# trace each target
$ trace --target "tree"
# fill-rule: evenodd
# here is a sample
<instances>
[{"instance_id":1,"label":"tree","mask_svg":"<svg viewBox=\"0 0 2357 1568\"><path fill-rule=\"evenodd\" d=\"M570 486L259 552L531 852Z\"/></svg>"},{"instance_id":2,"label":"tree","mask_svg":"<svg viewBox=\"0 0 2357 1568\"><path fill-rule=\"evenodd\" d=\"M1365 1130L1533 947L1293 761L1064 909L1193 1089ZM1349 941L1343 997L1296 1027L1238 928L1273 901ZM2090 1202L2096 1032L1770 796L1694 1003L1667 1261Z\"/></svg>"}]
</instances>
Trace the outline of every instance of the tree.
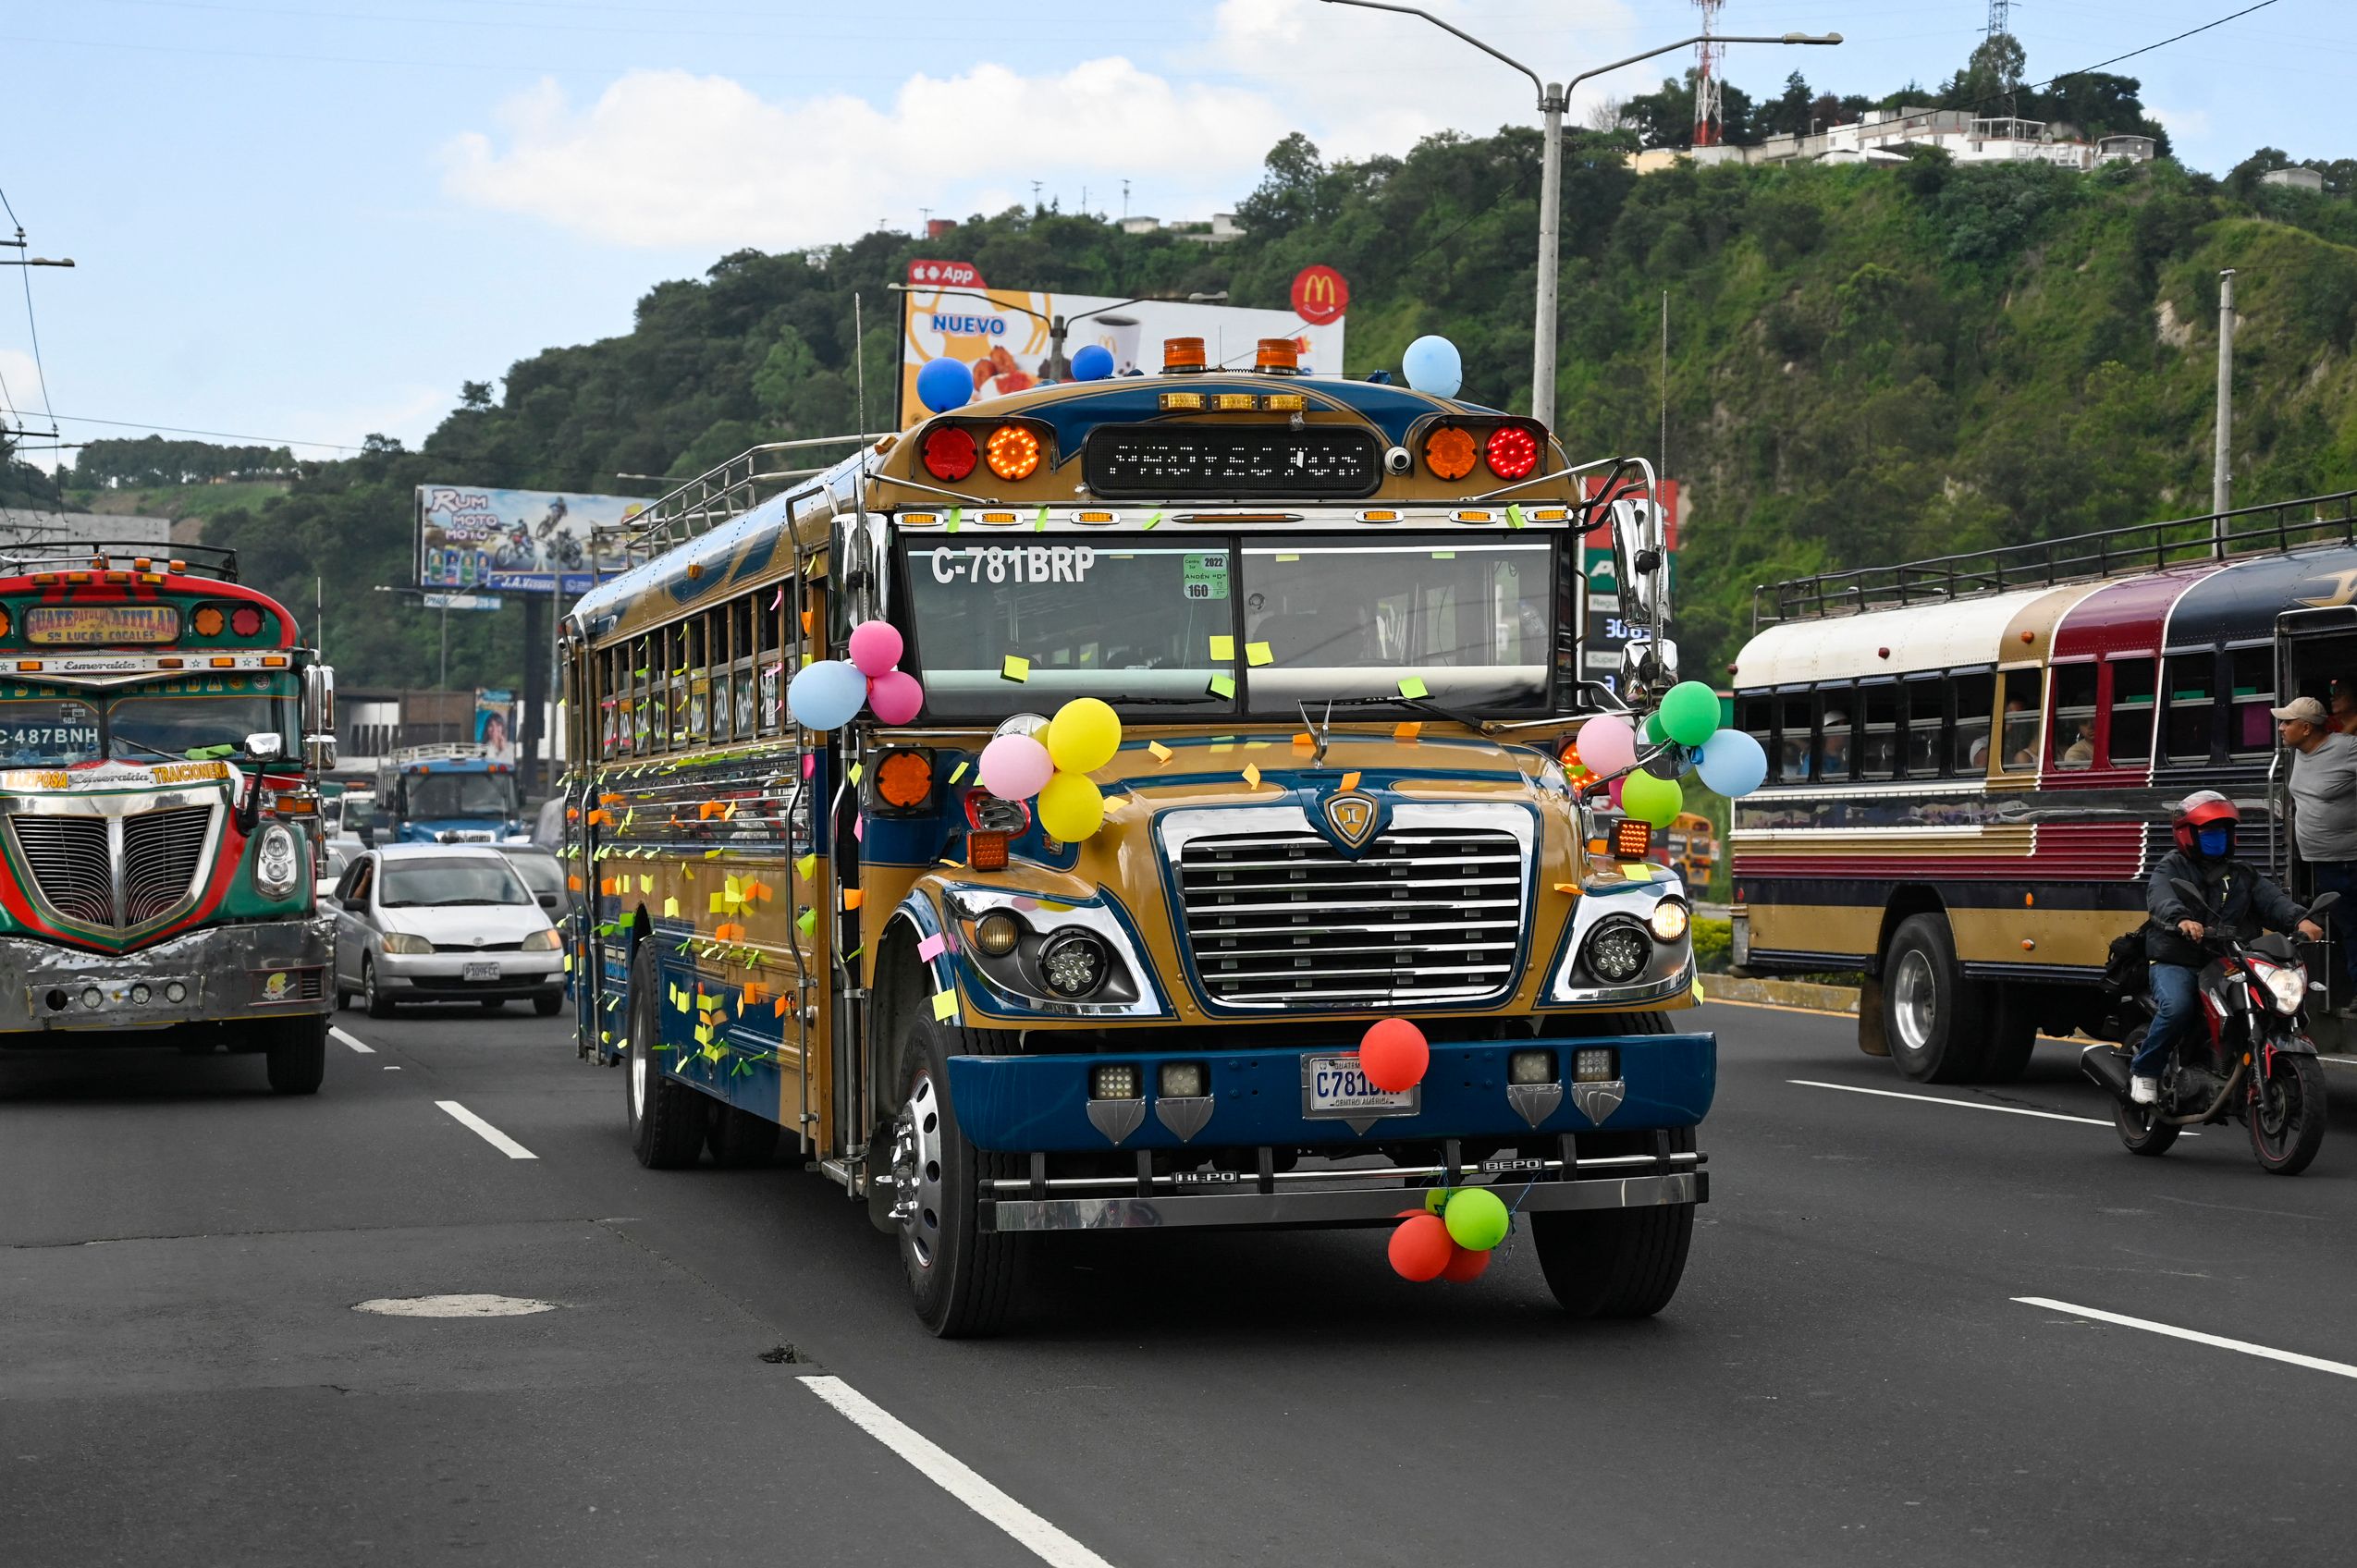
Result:
<instances>
[{"instance_id":1,"label":"tree","mask_svg":"<svg viewBox=\"0 0 2357 1568\"><path fill-rule=\"evenodd\" d=\"M1778 97L1762 102L1754 119L1754 125L1762 137L1783 134L1798 136L1809 134L1819 99L1811 90L1802 74L1796 70L1787 76L1783 92Z\"/></svg>"},{"instance_id":2,"label":"tree","mask_svg":"<svg viewBox=\"0 0 2357 1568\"><path fill-rule=\"evenodd\" d=\"M493 397L492 384L487 381L462 381L460 395L460 405L463 410L478 411L487 410L492 406Z\"/></svg>"}]
</instances>

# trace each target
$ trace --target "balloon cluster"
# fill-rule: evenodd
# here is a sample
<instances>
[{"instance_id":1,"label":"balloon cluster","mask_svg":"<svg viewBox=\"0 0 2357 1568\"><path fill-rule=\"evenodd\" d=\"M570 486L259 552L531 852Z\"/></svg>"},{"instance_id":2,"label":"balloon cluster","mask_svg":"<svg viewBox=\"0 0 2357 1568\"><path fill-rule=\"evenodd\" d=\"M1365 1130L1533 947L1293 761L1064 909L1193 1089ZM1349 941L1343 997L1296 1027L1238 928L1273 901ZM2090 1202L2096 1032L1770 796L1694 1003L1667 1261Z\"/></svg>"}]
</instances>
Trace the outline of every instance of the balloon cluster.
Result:
<instances>
[{"instance_id":1,"label":"balloon cluster","mask_svg":"<svg viewBox=\"0 0 2357 1568\"><path fill-rule=\"evenodd\" d=\"M1673 759L1699 774L1703 784L1729 799L1748 794L1765 781L1766 756L1759 742L1746 731L1719 728L1719 698L1705 683L1688 680L1673 686L1644 727L1647 739L1676 748L1668 755L1650 759L1649 766ZM1584 722L1574 740L1581 765L1598 776L1613 778L1610 799L1628 815L1663 830L1684 810L1684 791L1677 779L1638 768L1639 731L1621 715L1602 715Z\"/></svg>"},{"instance_id":2,"label":"balloon cluster","mask_svg":"<svg viewBox=\"0 0 2357 1568\"><path fill-rule=\"evenodd\" d=\"M977 769L982 787L1000 799L1017 801L1037 797L1039 824L1051 837L1069 843L1086 839L1100 829L1106 814L1102 792L1087 775L1110 763L1121 745L1123 729L1114 709L1100 700L1085 696L1065 704L1051 720L995 737L983 748Z\"/></svg>"},{"instance_id":3,"label":"balloon cluster","mask_svg":"<svg viewBox=\"0 0 2357 1568\"><path fill-rule=\"evenodd\" d=\"M910 722L922 709L925 694L918 680L897 668L905 647L901 632L885 621L865 621L853 629L848 643L849 659L813 661L792 677L787 694L789 711L796 723L813 730L832 730L853 720L864 705L871 708L878 721L894 726Z\"/></svg>"},{"instance_id":4,"label":"balloon cluster","mask_svg":"<svg viewBox=\"0 0 2357 1568\"><path fill-rule=\"evenodd\" d=\"M1504 1203L1486 1188L1461 1188L1433 1192L1425 1209L1405 1211L1389 1244L1390 1264L1404 1278L1419 1282L1440 1278L1463 1282L1479 1277L1488 1265L1490 1252L1504 1239L1511 1219ZM1430 1052L1428 1041L1413 1022L1389 1017L1372 1023L1363 1035L1358 1054L1360 1071L1372 1088L1396 1094L1417 1086L1430 1068Z\"/></svg>"}]
</instances>

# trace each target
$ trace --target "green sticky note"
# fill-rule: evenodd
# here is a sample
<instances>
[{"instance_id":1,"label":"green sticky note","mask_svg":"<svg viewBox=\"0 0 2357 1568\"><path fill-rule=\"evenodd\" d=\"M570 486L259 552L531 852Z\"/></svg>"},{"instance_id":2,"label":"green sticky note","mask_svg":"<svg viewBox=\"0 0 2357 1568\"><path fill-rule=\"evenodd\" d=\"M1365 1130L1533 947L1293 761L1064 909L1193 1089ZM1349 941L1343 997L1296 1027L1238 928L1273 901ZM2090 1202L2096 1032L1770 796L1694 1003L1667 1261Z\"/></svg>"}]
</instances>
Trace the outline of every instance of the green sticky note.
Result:
<instances>
[{"instance_id":1,"label":"green sticky note","mask_svg":"<svg viewBox=\"0 0 2357 1568\"><path fill-rule=\"evenodd\" d=\"M864 766L854 761L848 771L848 781L854 785L860 783Z\"/></svg>"},{"instance_id":2,"label":"green sticky note","mask_svg":"<svg viewBox=\"0 0 2357 1568\"><path fill-rule=\"evenodd\" d=\"M1274 557L1275 562L1279 564L1299 562L1300 555L1294 553L1279 553Z\"/></svg>"},{"instance_id":3,"label":"green sticky note","mask_svg":"<svg viewBox=\"0 0 2357 1568\"><path fill-rule=\"evenodd\" d=\"M1144 531L1150 531L1157 527L1161 522L1163 514L1158 510L1147 520L1142 526Z\"/></svg>"},{"instance_id":4,"label":"green sticky note","mask_svg":"<svg viewBox=\"0 0 2357 1568\"><path fill-rule=\"evenodd\" d=\"M1271 646L1268 642L1253 642L1246 644L1247 663L1254 668L1271 665L1274 661Z\"/></svg>"},{"instance_id":5,"label":"green sticky note","mask_svg":"<svg viewBox=\"0 0 2357 1568\"><path fill-rule=\"evenodd\" d=\"M1210 695L1224 699L1232 699L1236 693L1236 682L1233 677L1225 674L1214 674L1209 680L1208 691Z\"/></svg>"},{"instance_id":6,"label":"green sticky note","mask_svg":"<svg viewBox=\"0 0 2357 1568\"><path fill-rule=\"evenodd\" d=\"M1429 697L1429 691L1425 682L1420 677L1404 677L1399 682L1398 690L1401 696L1406 699L1421 699Z\"/></svg>"},{"instance_id":7,"label":"green sticky note","mask_svg":"<svg viewBox=\"0 0 2357 1568\"><path fill-rule=\"evenodd\" d=\"M1234 657L1234 639L1228 635L1213 635L1209 638L1209 657L1214 661L1232 662Z\"/></svg>"},{"instance_id":8,"label":"green sticky note","mask_svg":"<svg viewBox=\"0 0 2357 1568\"><path fill-rule=\"evenodd\" d=\"M937 1022L946 1022L953 1018L957 1011L957 998L954 991L944 991L935 994L932 998L933 1015Z\"/></svg>"},{"instance_id":9,"label":"green sticky note","mask_svg":"<svg viewBox=\"0 0 2357 1568\"><path fill-rule=\"evenodd\" d=\"M1030 672L1030 660L1019 655L1009 655L1004 656L1001 673L1002 680L1013 682L1026 682Z\"/></svg>"},{"instance_id":10,"label":"green sticky note","mask_svg":"<svg viewBox=\"0 0 2357 1568\"><path fill-rule=\"evenodd\" d=\"M1043 503L1038 508L1035 520L1035 532L1044 532L1049 520L1049 508Z\"/></svg>"},{"instance_id":11,"label":"green sticky note","mask_svg":"<svg viewBox=\"0 0 2357 1568\"><path fill-rule=\"evenodd\" d=\"M946 532L952 533L958 533L962 524L963 508L953 506L946 521Z\"/></svg>"},{"instance_id":12,"label":"green sticky note","mask_svg":"<svg viewBox=\"0 0 2357 1568\"><path fill-rule=\"evenodd\" d=\"M1518 529L1526 526L1527 521L1520 506L1511 502L1506 508L1507 520L1511 527Z\"/></svg>"},{"instance_id":13,"label":"green sticky note","mask_svg":"<svg viewBox=\"0 0 2357 1568\"><path fill-rule=\"evenodd\" d=\"M810 936L815 932L816 919L816 909L804 910L798 917L796 923L797 928L801 934L806 937Z\"/></svg>"},{"instance_id":14,"label":"green sticky note","mask_svg":"<svg viewBox=\"0 0 2357 1568\"><path fill-rule=\"evenodd\" d=\"M1452 550L1438 550L1431 552L1431 558L1435 560L1452 560L1455 558L1455 552Z\"/></svg>"}]
</instances>

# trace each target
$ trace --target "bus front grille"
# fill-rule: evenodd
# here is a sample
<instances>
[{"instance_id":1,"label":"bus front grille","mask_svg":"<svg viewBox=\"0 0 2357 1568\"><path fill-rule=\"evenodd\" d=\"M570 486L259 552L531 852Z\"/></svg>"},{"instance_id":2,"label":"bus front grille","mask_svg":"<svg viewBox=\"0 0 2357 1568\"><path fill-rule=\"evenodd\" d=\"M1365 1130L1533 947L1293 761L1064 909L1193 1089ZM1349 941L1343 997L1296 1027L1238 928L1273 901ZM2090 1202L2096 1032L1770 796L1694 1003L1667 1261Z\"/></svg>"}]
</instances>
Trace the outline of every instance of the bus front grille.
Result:
<instances>
[{"instance_id":1,"label":"bus front grille","mask_svg":"<svg viewBox=\"0 0 2357 1568\"><path fill-rule=\"evenodd\" d=\"M6 815L7 834L41 903L59 918L73 925L128 932L163 921L187 906L205 868L215 832L215 805L202 804L133 813L118 817L18 812Z\"/></svg>"},{"instance_id":2,"label":"bus front grille","mask_svg":"<svg viewBox=\"0 0 2357 1568\"><path fill-rule=\"evenodd\" d=\"M107 820L97 816L12 815L6 818L14 847L29 871L41 900L64 920L83 925L115 927L117 917Z\"/></svg>"},{"instance_id":3,"label":"bus front grille","mask_svg":"<svg viewBox=\"0 0 2357 1568\"><path fill-rule=\"evenodd\" d=\"M188 899L212 838L212 805L195 805L133 815L123 818L123 894L126 926L141 925L169 914Z\"/></svg>"},{"instance_id":4,"label":"bus front grille","mask_svg":"<svg viewBox=\"0 0 2357 1568\"><path fill-rule=\"evenodd\" d=\"M1509 832L1404 827L1381 836L1354 861L1315 832L1198 837L1186 842L1178 860L1185 929L1201 986L1212 1002L1248 1009L1309 1005L1348 1010L1409 1005L1479 1004L1506 995L1515 979L1524 911L1525 860L1520 843Z\"/></svg>"}]
</instances>

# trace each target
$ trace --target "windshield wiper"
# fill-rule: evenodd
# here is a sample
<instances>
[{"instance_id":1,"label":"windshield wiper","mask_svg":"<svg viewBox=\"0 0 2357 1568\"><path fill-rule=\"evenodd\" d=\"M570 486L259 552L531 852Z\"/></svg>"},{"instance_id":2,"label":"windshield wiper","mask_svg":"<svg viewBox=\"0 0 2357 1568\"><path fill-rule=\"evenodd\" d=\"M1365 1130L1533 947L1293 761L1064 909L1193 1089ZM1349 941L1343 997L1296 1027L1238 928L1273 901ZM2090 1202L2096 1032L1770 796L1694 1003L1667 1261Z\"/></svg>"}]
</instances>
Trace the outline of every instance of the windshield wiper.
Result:
<instances>
[{"instance_id":1,"label":"windshield wiper","mask_svg":"<svg viewBox=\"0 0 2357 1568\"><path fill-rule=\"evenodd\" d=\"M177 762L187 760L182 756L134 739L119 735L110 735L109 739L112 743L136 748L151 755L166 761Z\"/></svg>"},{"instance_id":2,"label":"windshield wiper","mask_svg":"<svg viewBox=\"0 0 2357 1568\"><path fill-rule=\"evenodd\" d=\"M1494 721L1455 711L1428 698L1411 698L1400 696L1378 696L1330 699L1323 704L1329 717L1335 708L1393 707L1399 706L1425 713L1463 725L1478 733L1488 735Z\"/></svg>"}]
</instances>

